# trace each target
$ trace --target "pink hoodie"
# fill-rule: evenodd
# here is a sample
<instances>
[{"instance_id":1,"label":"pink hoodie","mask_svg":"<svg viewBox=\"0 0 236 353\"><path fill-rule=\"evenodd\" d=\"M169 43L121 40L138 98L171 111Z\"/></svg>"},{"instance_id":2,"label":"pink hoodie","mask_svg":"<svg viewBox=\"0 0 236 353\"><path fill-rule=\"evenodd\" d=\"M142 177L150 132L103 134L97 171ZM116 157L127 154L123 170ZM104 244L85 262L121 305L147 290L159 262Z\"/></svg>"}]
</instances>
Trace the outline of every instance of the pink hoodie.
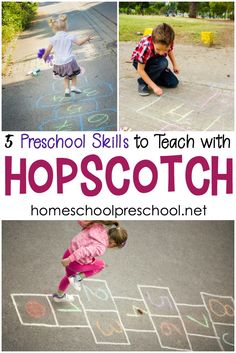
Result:
<instances>
[{"instance_id":1,"label":"pink hoodie","mask_svg":"<svg viewBox=\"0 0 236 353\"><path fill-rule=\"evenodd\" d=\"M95 257L103 255L105 251L109 244L109 241L107 231L104 225L97 223L95 223L90 226L84 229L71 240L69 250L71 255L69 257L71 261L76 261L82 264L88 264L93 262ZM84 225L83 221L77 222L83 227Z\"/></svg>"}]
</instances>

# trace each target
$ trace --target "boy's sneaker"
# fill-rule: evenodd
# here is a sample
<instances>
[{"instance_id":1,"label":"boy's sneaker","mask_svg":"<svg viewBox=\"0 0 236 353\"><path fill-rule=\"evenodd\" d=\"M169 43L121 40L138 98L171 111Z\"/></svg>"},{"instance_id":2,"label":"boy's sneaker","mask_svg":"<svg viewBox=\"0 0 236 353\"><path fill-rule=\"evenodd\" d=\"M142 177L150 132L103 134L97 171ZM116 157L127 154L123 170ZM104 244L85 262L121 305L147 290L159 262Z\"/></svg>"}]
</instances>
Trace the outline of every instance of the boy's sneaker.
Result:
<instances>
[{"instance_id":1,"label":"boy's sneaker","mask_svg":"<svg viewBox=\"0 0 236 353\"><path fill-rule=\"evenodd\" d=\"M75 276L71 276L68 278L70 283L76 290L80 291L81 289L81 279L79 279Z\"/></svg>"},{"instance_id":2,"label":"boy's sneaker","mask_svg":"<svg viewBox=\"0 0 236 353\"><path fill-rule=\"evenodd\" d=\"M79 94L83 92L78 88L74 86L71 86L71 92L73 92L77 94Z\"/></svg>"},{"instance_id":3,"label":"boy's sneaker","mask_svg":"<svg viewBox=\"0 0 236 353\"><path fill-rule=\"evenodd\" d=\"M61 296L60 296L56 293L54 294L53 295L53 300L58 303L61 302L72 302L74 301L74 297L71 295L67 295L69 294L65 293Z\"/></svg>"},{"instance_id":4,"label":"boy's sneaker","mask_svg":"<svg viewBox=\"0 0 236 353\"><path fill-rule=\"evenodd\" d=\"M139 95L144 96L150 95L150 92L147 85L142 83L143 84L138 83L138 91Z\"/></svg>"},{"instance_id":5,"label":"boy's sneaker","mask_svg":"<svg viewBox=\"0 0 236 353\"><path fill-rule=\"evenodd\" d=\"M65 91L65 97L70 97L70 92L69 88L66 88Z\"/></svg>"}]
</instances>

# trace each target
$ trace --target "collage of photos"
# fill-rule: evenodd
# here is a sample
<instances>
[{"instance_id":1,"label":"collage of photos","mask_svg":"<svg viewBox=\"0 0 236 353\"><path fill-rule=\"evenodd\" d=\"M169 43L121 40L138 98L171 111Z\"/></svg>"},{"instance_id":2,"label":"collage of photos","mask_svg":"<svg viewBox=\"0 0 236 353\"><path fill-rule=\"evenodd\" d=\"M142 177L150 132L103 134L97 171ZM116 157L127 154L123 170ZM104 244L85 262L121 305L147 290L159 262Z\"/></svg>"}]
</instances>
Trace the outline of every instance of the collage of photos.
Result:
<instances>
[{"instance_id":1,"label":"collage of photos","mask_svg":"<svg viewBox=\"0 0 236 353\"><path fill-rule=\"evenodd\" d=\"M2 220L2 351L234 351L234 220L124 220L119 218L114 220ZM42 134L49 131L58 133L107 131L128 134L136 131L175 132L234 132L234 2L185 2L165 1L137 2L109 1L65 1L47 2L1 1L2 19L2 132L32 131Z\"/></svg>"}]
</instances>

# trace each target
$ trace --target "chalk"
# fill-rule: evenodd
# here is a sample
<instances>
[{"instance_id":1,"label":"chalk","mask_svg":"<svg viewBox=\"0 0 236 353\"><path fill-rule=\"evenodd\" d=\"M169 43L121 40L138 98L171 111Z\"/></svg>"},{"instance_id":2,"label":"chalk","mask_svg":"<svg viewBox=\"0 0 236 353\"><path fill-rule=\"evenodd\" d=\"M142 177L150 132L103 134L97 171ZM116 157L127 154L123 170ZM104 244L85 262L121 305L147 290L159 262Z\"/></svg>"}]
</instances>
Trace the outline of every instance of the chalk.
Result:
<instances>
[{"instance_id":1,"label":"chalk","mask_svg":"<svg viewBox=\"0 0 236 353\"><path fill-rule=\"evenodd\" d=\"M30 76L28 75L34 76L38 76L38 74L40 71L40 69L38 68L34 68L34 69L30 71L25 75Z\"/></svg>"}]
</instances>

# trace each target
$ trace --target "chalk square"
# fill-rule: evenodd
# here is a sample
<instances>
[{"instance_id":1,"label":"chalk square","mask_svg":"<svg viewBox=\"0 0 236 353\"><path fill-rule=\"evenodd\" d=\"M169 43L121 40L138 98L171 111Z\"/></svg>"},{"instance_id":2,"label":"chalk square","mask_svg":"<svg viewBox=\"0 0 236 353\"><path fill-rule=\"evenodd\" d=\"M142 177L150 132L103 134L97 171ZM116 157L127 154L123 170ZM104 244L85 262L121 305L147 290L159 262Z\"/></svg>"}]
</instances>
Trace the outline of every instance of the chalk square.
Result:
<instances>
[{"instance_id":1,"label":"chalk square","mask_svg":"<svg viewBox=\"0 0 236 353\"><path fill-rule=\"evenodd\" d=\"M81 304L77 295L74 296L74 301L69 303L55 303L51 297L50 301L55 313L56 318L59 326L62 327L89 327L86 318Z\"/></svg>"},{"instance_id":2,"label":"chalk square","mask_svg":"<svg viewBox=\"0 0 236 353\"><path fill-rule=\"evenodd\" d=\"M52 307L50 305L49 299L47 295L21 294L12 294L11 296L16 310L20 321L24 325L28 325L57 326L57 324L54 316Z\"/></svg>"},{"instance_id":3,"label":"chalk square","mask_svg":"<svg viewBox=\"0 0 236 353\"><path fill-rule=\"evenodd\" d=\"M208 311L210 316L213 323L232 324L234 324L234 302L232 297L230 296L224 296L214 295L207 293L201 292L201 295L204 303Z\"/></svg>"},{"instance_id":4,"label":"chalk square","mask_svg":"<svg viewBox=\"0 0 236 353\"><path fill-rule=\"evenodd\" d=\"M100 131L115 130L117 125L116 118L117 120L117 114L116 110L111 108L101 110L97 110L88 114L87 113L82 115L83 114L80 115L81 121L81 125L83 129L83 130L90 131L94 131L98 130Z\"/></svg>"},{"instance_id":5,"label":"chalk square","mask_svg":"<svg viewBox=\"0 0 236 353\"><path fill-rule=\"evenodd\" d=\"M98 85L94 86L88 86L82 89L82 95L86 98L95 97L93 98L99 99L99 101L97 101L97 104L101 104L100 103L100 98L106 98L107 103L109 103L109 101L107 98L112 96L114 91L111 83L107 82L100 82Z\"/></svg>"},{"instance_id":6,"label":"chalk square","mask_svg":"<svg viewBox=\"0 0 236 353\"><path fill-rule=\"evenodd\" d=\"M234 351L234 325L229 325L215 324L215 329L220 341L221 347L226 351Z\"/></svg>"},{"instance_id":7,"label":"chalk square","mask_svg":"<svg viewBox=\"0 0 236 353\"><path fill-rule=\"evenodd\" d=\"M152 317L152 315L165 316L163 315L172 316L179 316L178 309L177 311L176 305L170 293L169 288L152 286L141 286L139 285L138 287L145 302L149 312Z\"/></svg>"},{"instance_id":8,"label":"chalk square","mask_svg":"<svg viewBox=\"0 0 236 353\"><path fill-rule=\"evenodd\" d=\"M153 331L154 329L152 324L148 313L144 303L143 301L127 298L119 298L115 297L114 299L118 310L120 315L120 317L125 329L129 329L145 331Z\"/></svg>"},{"instance_id":9,"label":"chalk square","mask_svg":"<svg viewBox=\"0 0 236 353\"><path fill-rule=\"evenodd\" d=\"M167 115L170 115L173 122L178 121L179 121L185 118L189 115L194 111L192 107L188 104L184 103L178 105L173 109L168 112Z\"/></svg>"},{"instance_id":10,"label":"chalk square","mask_svg":"<svg viewBox=\"0 0 236 353\"><path fill-rule=\"evenodd\" d=\"M87 100L89 104L93 103L96 107L98 104L97 98L98 99L105 97L107 98L113 95L113 90L111 84L107 83L103 83L98 86L90 87L86 85L84 87L80 86L82 93L78 94L71 93L71 97L66 97L61 94L61 87L59 87L58 91L56 90L51 94L41 96L37 99L36 104L36 108L39 109L55 108L58 109L63 106L65 106L65 109L74 105L74 109L71 110L75 110L76 106L80 106L81 102L85 104ZM70 108L67 110L70 114ZM90 109L89 105L86 106Z\"/></svg>"},{"instance_id":11,"label":"chalk square","mask_svg":"<svg viewBox=\"0 0 236 353\"><path fill-rule=\"evenodd\" d=\"M97 111L97 106L96 101L92 98L86 99L82 99L82 98L78 101L72 101L67 104L60 105L58 108L57 113L58 116L64 116L68 118L72 116L78 116L84 114L91 114Z\"/></svg>"},{"instance_id":12,"label":"chalk square","mask_svg":"<svg viewBox=\"0 0 236 353\"><path fill-rule=\"evenodd\" d=\"M99 344L113 344L130 345L129 340L122 323L117 312L90 311L89 310L86 314L91 327L92 332L96 343Z\"/></svg>"},{"instance_id":13,"label":"chalk square","mask_svg":"<svg viewBox=\"0 0 236 353\"><path fill-rule=\"evenodd\" d=\"M161 346L157 335L156 332L146 332L132 331L128 331L127 333L129 338L130 344L130 348L128 349L132 349L133 353L134 351L145 352L152 352L163 351L162 347Z\"/></svg>"},{"instance_id":14,"label":"chalk square","mask_svg":"<svg viewBox=\"0 0 236 353\"><path fill-rule=\"evenodd\" d=\"M189 336L189 338L191 345L192 351L199 351L203 352L210 351L210 352L217 351L221 351L221 350L218 338L200 336L196 336L192 335L194 336Z\"/></svg>"},{"instance_id":15,"label":"chalk square","mask_svg":"<svg viewBox=\"0 0 236 353\"><path fill-rule=\"evenodd\" d=\"M188 350L190 349L190 345L189 340L186 334L185 329L182 322L180 318L172 317L160 317L154 316L153 318L152 316L153 323L158 334L162 348L176 349L181 350Z\"/></svg>"},{"instance_id":16,"label":"chalk square","mask_svg":"<svg viewBox=\"0 0 236 353\"><path fill-rule=\"evenodd\" d=\"M202 109L208 105L208 104L213 101L215 105L217 103L217 99L220 95L221 93L221 89L215 88L211 88L206 86L200 85L195 84L194 86L190 83L181 83L179 87L179 94L175 91L173 95L172 94L173 99L178 99L184 103L188 104L189 105L196 110L198 110Z\"/></svg>"},{"instance_id":17,"label":"chalk square","mask_svg":"<svg viewBox=\"0 0 236 353\"><path fill-rule=\"evenodd\" d=\"M77 119L77 117L72 117L68 118L68 116L59 116L61 117L55 116L51 116L43 121L39 126L39 131L74 131L80 127L80 119Z\"/></svg>"},{"instance_id":18,"label":"chalk square","mask_svg":"<svg viewBox=\"0 0 236 353\"><path fill-rule=\"evenodd\" d=\"M72 102L71 97L66 97L63 95L61 93L54 93L46 95L43 95L38 98L36 102L36 109L43 109L54 108L58 108L63 105L72 104Z\"/></svg>"},{"instance_id":19,"label":"chalk square","mask_svg":"<svg viewBox=\"0 0 236 353\"><path fill-rule=\"evenodd\" d=\"M145 107L145 105L143 110L139 110L139 113L141 113L146 116L158 118L165 120L166 116L168 116L171 112L176 110L179 107L183 105L183 103L169 97L168 94L164 94L160 99L155 101L152 105ZM170 117L173 122L177 120L178 119L176 116L171 114Z\"/></svg>"},{"instance_id":20,"label":"chalk square","mask_svg":"<svg viewBox=\"0 0 236 353\"><path fill-rule=\"evenodd\" d=\"M188 334L194 334L206 336L215 336L215 334L211 319L205 307L203 306L192 305L188 305L180 304L182 305L177 305L182 319Z\"/></svg>"},{"instance_id":21,"label":"chalk square","mask_svg":"<svg viewBox=\"0 0 236 353\"><path fill-rule=\"evenodd\" d=\"M79 293L79 297L82 303L85 310L116 310L114 300L108 287L106 281L100 280L84 280L83 283L81 290Z\"/></svg>"}]
</instances>

